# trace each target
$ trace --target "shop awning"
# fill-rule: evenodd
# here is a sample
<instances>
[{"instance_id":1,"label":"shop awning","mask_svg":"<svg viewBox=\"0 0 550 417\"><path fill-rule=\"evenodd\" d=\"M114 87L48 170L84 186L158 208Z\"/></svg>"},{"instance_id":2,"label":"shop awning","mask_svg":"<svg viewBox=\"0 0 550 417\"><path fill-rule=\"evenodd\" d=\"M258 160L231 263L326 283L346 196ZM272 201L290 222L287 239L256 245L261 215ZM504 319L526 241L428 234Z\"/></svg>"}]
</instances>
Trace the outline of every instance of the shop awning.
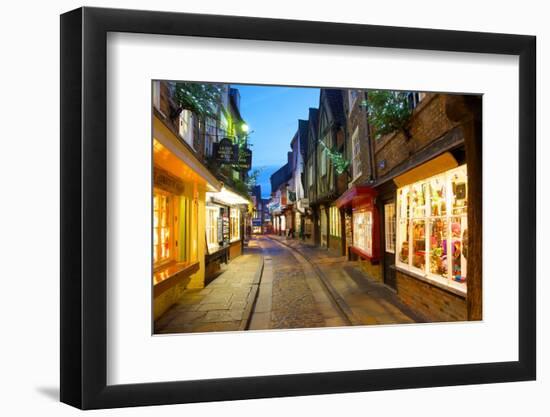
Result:
<instances>
[{"instance_id":1,"label":"shop awning","mask_svg":"<svg viewBox=\"0 0 550 417\"><path fill-rule=\"evenodd\" d=\"M361 205L372 201L377 194L375 189L369 186L354 186L345 192L337 199L335 203L338 208L354 205Z\"/></svg>"},{"instance_id":2,"label":"shop awning","mask_svg":"<svg viewBox=\"0 0 550 417\"><path fill-rule=\"evenodd\" d=\"M210 200L230 206L241 205L247 205L252 202L239 194L235 192L224 186L223 186L220 192L206 192L207 201Z\"/></svg>"},{"instance_id":3,"label":"shop awning","mask_svg":"<svg viewBox=\"0 0 550 417\"><path fill-rule=\"evenodd\" d=\"M398 188L403 186L441 173L457 167L458 165L456 160L450 152L445 152L445 153L406 172L394 178L394 182Z\"/></svg>"},{"instance_id":4,"label":"shop awning","mask_svg":"<svg viewBox=\"0 0 550 417\"><path fill-rule=\"evenodd\" d=\"M155 162L174 175L186 181L192 181L203 185L207 191L219 191L221 188L221 183L207 168L197 157L190 148L179 140L174 132L161 120L156 115L153 119L153 149Z\"/></svg>"}]
</instances>

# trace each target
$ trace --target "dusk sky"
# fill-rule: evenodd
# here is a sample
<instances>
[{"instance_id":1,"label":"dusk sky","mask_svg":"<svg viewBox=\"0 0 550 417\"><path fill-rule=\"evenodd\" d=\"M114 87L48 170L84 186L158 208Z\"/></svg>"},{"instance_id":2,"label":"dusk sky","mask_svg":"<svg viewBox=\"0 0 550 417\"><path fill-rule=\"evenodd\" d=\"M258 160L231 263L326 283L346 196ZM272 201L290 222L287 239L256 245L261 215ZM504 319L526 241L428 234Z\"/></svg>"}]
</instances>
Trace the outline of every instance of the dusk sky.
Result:
<instances>
[{"instance_id":1,"label":"dusk sky","mask_svg":"<svg viewBox=\"0 0 550 417\"><path fill-rule=\"evenodd\" d=\"M257 169L261 170L258 182L262 188L262 197L268 197L271 192L269 178L273 172L286 163L287 159L287 153L290 149L290 142L298 127L298 119L307 120L309 107L318 107L319 99L319 88L308 88L242 85L232 84L231 87L238 88L241 96L241 113L249 128L253 132L250 136L253 154L253 165L252 170Z\"/></svg>"}]
</instances>

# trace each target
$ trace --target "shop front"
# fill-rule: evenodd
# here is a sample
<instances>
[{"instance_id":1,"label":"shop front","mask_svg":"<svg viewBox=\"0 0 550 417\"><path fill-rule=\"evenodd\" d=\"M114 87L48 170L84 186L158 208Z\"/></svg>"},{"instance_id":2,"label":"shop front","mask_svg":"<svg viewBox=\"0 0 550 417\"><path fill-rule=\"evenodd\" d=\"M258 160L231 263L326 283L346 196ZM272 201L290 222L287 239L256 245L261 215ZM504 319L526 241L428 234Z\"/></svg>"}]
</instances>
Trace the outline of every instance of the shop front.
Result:
<instances>
[{"instance_id":1,"label":"shop front","mask_svg":"<svg viewBox=\"0 0 550 417\"><path fill-rule=\"evenodd\" d=\"M251 228L252 226L252 234L263 234L263 229L262 220L261 218L259 219L252 219Z\"/></svg>"},{"instance_id":2,"label":"shop front","mask_svg":"<svg viewBox=\"0 0 550 417\"><path fill-rule=\"evenodd\" d=\"M393 180L397 184L396 199L395 255L396 285L399 296L408 304L414 307L431 320L466 319L467 268L468 248L467 200L468 190L467 169L466 164L459 165L448 155L428 163ZM443 170L441 161L446 158L449 162ZM385 241L392 237L386 234Z\"/></svg>"},{"instance_id":3,"label":"shop front","mask_svg":"<svg viewBox=\"0 0 550 417\"><path fill-rule=\"evenodd\" d=\"M202 288L205 283L204 249L205 245L205 222L204 213L206 192L218 191L221 187L219 182L196 157L193 151L177 137L174 133L156 113L153 119L153 187L152 193L153 219L152 231L153 283L153 314L155 320L177 301L185 288Z\"/></svg>"},{"instance_id":4,"label":"shop front","mask_svg":"<svg viewBox=\"0 0 550 417\"><path fill-rule=\"evenodd\" d=\"M351 241L346 243L348 247L347 252L350 259L359 261L362 268L370 278L381 281L381 269L379 265L380 256L379 245L379 217L378 210L375 203L376 192L373 188L366 186L353 186L340 196L336 202L336 207L344 213L344 219L348 218L346 230L345 234L351 236Z\"/></svg>"},{"instance_id":5,"label":"shop front","mask_svg":"<svg viewBox=\"0 0 550 417\"><path fill-rule=\"evenodd\" d=\"M249 201L239 194L236 193L224 186L219 192L210 192L206 193L206 253L205 257L206 269L206 280L209 281L214 278L219 271L222 263L226 263L242 254L243 246L243 221Z\"/></svg>"}]
</instances>

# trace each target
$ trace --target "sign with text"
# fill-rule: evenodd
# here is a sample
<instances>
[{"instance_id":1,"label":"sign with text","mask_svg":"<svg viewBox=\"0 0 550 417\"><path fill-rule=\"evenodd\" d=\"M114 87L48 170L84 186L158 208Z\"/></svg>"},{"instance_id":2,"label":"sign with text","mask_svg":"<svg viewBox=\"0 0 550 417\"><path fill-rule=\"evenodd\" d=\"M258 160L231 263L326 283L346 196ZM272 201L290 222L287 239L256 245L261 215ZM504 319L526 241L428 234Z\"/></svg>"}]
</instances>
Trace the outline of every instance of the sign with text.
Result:
<instances>
[{"instance_id":1,"label":"sign with text","mask_svg":"<svg viewBox=\"0 0 550 417\"><path fill-rule=\"evenodd\" d=\"M237 169L247 171L251 169L252 161L252 152L249 148L245 148L238 151L238 159L236 164L235 164Z\"/></svg>"},{"instance_id":2,"label":"sign with text","mask_svg":"<svg viewBox=\"0 0 550 417\"><path fill-rule=\"evenodd\" d=\"M219 143L215 143L213 148L215 160L220 164L235 164L238 160L238 149L232 142L229 138L223 138Z\"/></svg>"}]
</instances>

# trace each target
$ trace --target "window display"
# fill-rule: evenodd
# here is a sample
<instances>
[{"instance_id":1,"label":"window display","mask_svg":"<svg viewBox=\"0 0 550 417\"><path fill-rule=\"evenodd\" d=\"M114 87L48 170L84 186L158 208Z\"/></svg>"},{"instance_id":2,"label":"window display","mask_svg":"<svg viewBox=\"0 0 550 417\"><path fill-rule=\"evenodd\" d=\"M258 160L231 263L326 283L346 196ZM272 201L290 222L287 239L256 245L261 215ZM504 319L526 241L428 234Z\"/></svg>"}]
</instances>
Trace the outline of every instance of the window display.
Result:
<instances>
[{"instance_id":1,"label":"window display","mask_svg":"<svg viewBox=\"0 0 550 417\"><path fill-rule=\"evenodd\" d=\"M327 215L326 211L324 207L321 207L320 212L320 232L321 238L320 242L321 246L326 247L327 247L328 243L327 234L328 233L327 228Z\"/></svg>"},{"instance_id":2,"label":"window display","mask_svg":"<svg viewBox=\"0 0 550 417\"><path fill-rule=\"evenodd\" d=\"M333 236L340 237L341 233L341 226L339 209L335 206L331 206L329 209L330 219L330 235Z\"/></svg>"},{"instance_id":3,"label":"window display","mask_svg":"<svg viewBox=\"0 0 550 417\"><path fill-rule=\"evenodd\" d=\"M385 229L385 251L391 253L395 253L396 222L395 203L388 203L384 205Z\"/></svg>"},{"instance_id":4,"label":"window display","mask_svg":"<svg viewBox=\"0 0 550 417\"><path fill-rule=\"evenodd\" d=\"M220 219L220 208L216 206L207 206L206 219L206 229L207 243L209 251L214 251L219 248L219 244L223 237L219 236L218 223Z\"/></svg>"},{"instance_id":5,"label":"window display","mask_svg":"<svg viewBox=\"0 0 550 417\"><path fill-rule=\"evenodd\" d=\"M173 238L172 234L173 216L173 198L170 194L156 190L154 191L153 212L153 262L156 267L169 261L173 258L172 243Z\"/></svg>"},{"instance_id":6,"label":"window display","mask_svg":"<svg viewBox=\"0 0 550 417\"><path fill-rule=\"evenodd\" d=\"M230 237L231 242L236 241L240 239L240 210L237 208L231 208L230 211L230 233L231 239Z\"/></svg>"},{"instance_id":7,"label":"window display","mask_svg":"<svg viewBox=\"0 0 550 417\"><path fill-rule=\"evenodd\" d=\"M466 164L444 173L400 188L397 192L398 203L397 214L397 238L398 252L396 259L398 265L444 283L458 284L464 290L467 274L467 177Z\"/></svg>"},{"instance_id":8,"label":"window display","mask_svg":"<svg viewBox=\"0 0 550 417\"><path fill-rule=\"evenodd\" d=\"M353 211L353 246L358 248L365 252L368 256L372 256L372 230L373 220L372 211L361 210L363 211Z\"/></svg>"}]
</instances>

